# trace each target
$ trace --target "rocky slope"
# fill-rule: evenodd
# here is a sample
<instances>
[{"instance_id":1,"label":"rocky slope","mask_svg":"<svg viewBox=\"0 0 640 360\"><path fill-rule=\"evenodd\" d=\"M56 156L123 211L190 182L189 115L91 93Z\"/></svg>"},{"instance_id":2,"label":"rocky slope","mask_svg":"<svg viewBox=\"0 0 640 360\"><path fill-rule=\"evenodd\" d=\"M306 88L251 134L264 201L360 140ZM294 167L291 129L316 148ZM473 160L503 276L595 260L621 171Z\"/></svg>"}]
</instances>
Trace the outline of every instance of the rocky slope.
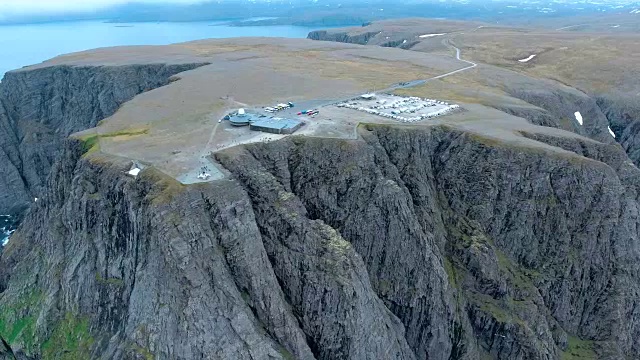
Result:
<instances>
[{"instance_id":1,"label":"rocky slope","mask_svg":"<svg viewBox=\"0 0 640 360\"><path fill-rule=\"evenodd\" d=\"M173 75L196 67L202 64L188 64L170 65L159 64L155 65L109 66L100 67L64 66L49 67L26 71L8 72L0 85L0 214L9 214L19 212L26 207L44 191L43 187L51 167L60 152L62 141L72 133L95 126L97 122L113 114L119 106L138 94L167 84Z\"/></svg>"},{"instance_id":2,"label":"rocky slope","mask_svg":"<svg viewBox=\"0 0 640 360\"><path fill-rule=\"evenodd\" d=\"M597 100L599 106L602 110L611 125L611 129L616 133L616 139L626 151L632 161L636 164L640 164L640 104L634 96L631 96L627 93L618 93L599 96Z\"/></svg>"},{"instance_id":3,"label":"rocky slope","mask_svg":"<svg viewBox=\"0 0 640 360\"><path fill-rule=\"evenodd\" d=\"M400 359L619 359L640 357L640 316L636 304L639 294L638 190L640 173L619 147L586 140L523 134L542 143L534 147L516 146L446 127L414 128L373 125L360 127L361 141L295 137L272 143L232 148L216 157L233 174L229 179L207 184L185 187L149 168L137 180L123 175L128 165L97 156L83 157L83 144L69 141L62 157L52 171L42 200L38 201L0 260L0 332L13 350L44 358L109 358Z\"/></svg>"}]
</instances>

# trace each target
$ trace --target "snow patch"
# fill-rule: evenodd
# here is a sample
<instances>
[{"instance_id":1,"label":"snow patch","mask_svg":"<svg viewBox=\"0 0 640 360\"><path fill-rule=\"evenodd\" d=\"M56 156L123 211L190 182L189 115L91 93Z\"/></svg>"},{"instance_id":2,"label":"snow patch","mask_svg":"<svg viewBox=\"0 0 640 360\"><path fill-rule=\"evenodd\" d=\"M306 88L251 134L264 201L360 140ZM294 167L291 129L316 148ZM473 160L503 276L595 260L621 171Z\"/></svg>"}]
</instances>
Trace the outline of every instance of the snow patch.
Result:
<instances>
[{"instance_id":1,"label":"snow patch","mask_svg":"<svg viewBox=\"0 0 640 360\"><path fill-rule=\"evenodd\" d=\"M612 137L615 138L616 138L616 135L615 134L609 126L608 129L608 130Z\"/></svg>"},{"instance_id":2,"label":"snow patch","mask_svg":"<svg viewBox=\"0 0 640 360\"><path fill-rule=\"evenodd\" d=\"M615 25L610 27L614 28L618 28L621 26L619 25Z\"/></svg>"},{"instance_id":3,"label":"snow patch","mask_svg":"<svg viewBox=\"0 0 640 360\"><path fill-rule=\"evenodd\" d=\"M406 44L407 42L406 38L404 41L403 39L403 44Z\"/></svg>"},{"instance_id":4,"label":"snow patch","mask_svg":"<svg viewBox=\"0 0 640 360\"><path fill-rule=\"evenodd\" d=\"M420 35L419 38L428 38L438 36L446 35L446 33L437 33L432 34L428 34Z\"/></svg>"},{"instance_id":5,"label":"snow patch","mask_svg":"<svg viewBox=\"0 0 640 360\"><path fill-rule=\"evenodd\" d=\"M524 63L525 63L531 60L537 56L537 54L533 54L528 57L527 58L518 60L519 62Z\"/></svg>"},{"instance_id":6,"label":"snow patch","mask_svg":"<svg viewBox=\"0 0 640 360\"><path fill-rule=\"evenodd\" d=\"M583 118L580 112L575 112L574 114L576 119L581 126L583 125Z\"/></svg>"},{"instance_id":7,"label":"snow patch","mask_svg":"<svg viewBox=\"0 0 640 360\"><path fill-rule=\"evenodd\" d=\"M635 9L631 11L630 14L640 14L640 9Z\"/></svg>"}]
</instances>

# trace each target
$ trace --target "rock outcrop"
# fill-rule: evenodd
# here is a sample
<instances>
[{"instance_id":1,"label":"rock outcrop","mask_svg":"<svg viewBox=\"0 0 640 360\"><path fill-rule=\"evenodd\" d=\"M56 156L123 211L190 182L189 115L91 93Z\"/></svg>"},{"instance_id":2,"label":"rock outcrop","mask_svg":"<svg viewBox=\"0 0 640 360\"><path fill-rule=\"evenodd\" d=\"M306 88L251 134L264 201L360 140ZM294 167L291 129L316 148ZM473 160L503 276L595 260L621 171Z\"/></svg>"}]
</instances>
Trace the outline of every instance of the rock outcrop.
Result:
<instances>
[{"instance_id":1,"label":"rock outcrop","mask_svg":"<svg viewBox=\"0 0 640 360\"><path fill-rule=\"evenodd\" d=\"M630 158L636 165L640 165L640 103L638 103L637 98L623 93L618 93L614 94L602 95L597 98L598 105L608 120L611 129L616 136L616 139L626 151Z\"/></svg>"},{"instance_id":2,"label":"rock outcrop","mask_svg":"<svg viewBox=\"0 0 640 360\"><path fill-rule=\"evenodd\" d=\"M226 180L186 187L149 168L136 179L123 175L128 165L95 155L82 157L82 144L71 140L50 175L45 196L34 207L0 259L0 331L12 348L40 358L108 358L403 359L493 359L630 358L640 357L640 315L635 304L640 295L638 192L640 172L619 147L590 140L523 134L540 146L518 146L445 127L422 128L362 125L358 141L294 137L275 142L234 147L215 156L233 174Z\"/></svg>"},{"instance_id":3,"label":"rock outcrop","mask_svg":"<svg viewBox=\"0 0 640 360\"><path fill-rule=\"evenodd\" d=\"M0 338L0 359L5 360L14 360L17 358L16 357L8 343L1 337Z\"/></svg>"},{"instance_id":4,"label":"rock outcrop","mask_svg":"<svg viewBox=\"0 0 640 360\"><path fill-rule=\"evenodd\" d=\"M332 32L324 30L317 30L309 33L307 37L308 39L322 41L330 41L365 45L369 43L369 40L378 35L378 31L370 32L365 32L361 34L351 35L346 32Z\"/></svg>"},{"instance_id":5,"label":"rock outcrop","mask_svg":"<svg viewBox=\"0 0 640 360\"><path fill-rule=\"evenodd\" d=\"M91 67L73 66L58 66L41 68L33 70L20 70L7 73L0 86L0 214L19 213L41 194L48 174L60 151L63 140L72 133L93 127L101 120L111 115L124 103L140 93L168 84L172 75L203 65L199 64L143 65Z\"/></svg>"}]
</instances>

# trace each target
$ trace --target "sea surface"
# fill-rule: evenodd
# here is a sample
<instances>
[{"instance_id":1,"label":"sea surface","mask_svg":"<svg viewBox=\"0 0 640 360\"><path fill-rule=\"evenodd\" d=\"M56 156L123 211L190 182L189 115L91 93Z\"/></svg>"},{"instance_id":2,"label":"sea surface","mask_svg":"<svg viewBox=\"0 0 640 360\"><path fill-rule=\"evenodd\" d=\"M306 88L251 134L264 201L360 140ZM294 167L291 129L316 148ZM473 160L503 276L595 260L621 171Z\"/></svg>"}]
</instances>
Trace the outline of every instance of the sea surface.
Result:
<instances>
[{"instance_id":1,"label":"sea surface","mask_svg":"<svg viewBox=\"0 0 640 360\"><path fill-rule=\"evenodd\" d=\"M295 38L305 38L310 31L319 29L318 27L284 26L232 26L227 22L198 22L176 23L167 22L151 23L112 23L97 21L82 21L0 26L0 79L8 71L44 61L58 55L102 47L130 45L163 45L201 39L261 36ZM261 19L260 18L246 20L248 21Z\"/></svg>"},{"instance_id":2,"label":"sea surface","mask_svg":"<svg viewBox=\"0 0 640 360\"><path fill-rule=\"evenodd\" d=\"M10 236L15 230L18 224L16 222L14 218L8 215L0 215L0 249L7 243Z\"/></svg>"}]
</instances>

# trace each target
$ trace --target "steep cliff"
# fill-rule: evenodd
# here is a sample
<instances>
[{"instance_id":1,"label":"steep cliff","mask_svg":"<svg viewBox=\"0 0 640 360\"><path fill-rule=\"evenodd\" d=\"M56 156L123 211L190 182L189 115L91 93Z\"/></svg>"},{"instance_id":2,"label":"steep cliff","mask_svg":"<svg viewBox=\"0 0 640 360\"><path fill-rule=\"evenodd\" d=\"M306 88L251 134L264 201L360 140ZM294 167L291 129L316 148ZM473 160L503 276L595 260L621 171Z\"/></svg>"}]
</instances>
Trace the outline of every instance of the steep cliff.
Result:
<instances>
[{"instance_id":1,"label":"steep cliff","mask_svg":"<svg viewBox=\"0 0 640 360\"><path fill-rule=\"evenodd\" d=\"M626 93L616 93L614 94L602 95L597 98L598 105L602 110L609 122L612 130L616 135L616 139L626 151L630 158L636 165L640 165L640 103L638 103L637 98Z\"/></svg>"},{"instance_id":2,"label":"steep cliff","mask_svg":"<svg viewBox=\"0 0 640 360\"><path fill-rule=\"evenodd\" d=\"M395 36L392 38L388 36L381 37L381 32L376 30L368 31L362 31L353 35L347 31L342 32L338 31L316 30L309 33L307 37L308 39L320 41L328 41L348 43L363 45L368 45L368 44L405 49L409 49L418 43L418 41L408 41L403 37Z\"/></svg>"},{"instance_id":3,"label":"steep cliff","mask_svg":"<svg viewBox=\"0 0 640 360\"><path fill-rule=\"evenodd\" d=\"M346 32L331 32L324 30L317 30L309 33L307 37L308 39L322 41L329 41L349 43L355 44L364 45L368 44L369 40L373 38L378 35L378 31L369 32L365 32L361 34L351 35Z\"/></svg>"},{"instance_id":4,"label":"steep cliff","mask_svg":"<svg viewBox=\"0 0 640 360\"><path fill-rule=\"evenodd\" d=\"M360 141L297 137L229 149L215 156L233 174L223 181L185 187L149 168L137 180L123 175L128 165L96 155L85 157L81 143L70 141L48 180L46 195L34 207L0 259L0 332L12 349L43 358L108 358L403 359L616 359L640 357L639 269L638 200L640 173L619 147L586 139L522 134L539 142L512 144L446 127L405 127L362 125Z\"/></svg>"},{"instance_id":5,"label":"steep cliff","mask_svg":"<svg viewBox=\"0 0 640 360\"><path fill-rule=\"evenodd\" d=\"M59 154L63 140L71 134L94 126L101 120L113 114L120 105L142 92L168 84L172 75L203 65L199 64L145 65L113 66L55 66L7 73L0 86L0 215L18 212L26 207L41 194L49 171Z\"/></svg>"}]
</instances>

